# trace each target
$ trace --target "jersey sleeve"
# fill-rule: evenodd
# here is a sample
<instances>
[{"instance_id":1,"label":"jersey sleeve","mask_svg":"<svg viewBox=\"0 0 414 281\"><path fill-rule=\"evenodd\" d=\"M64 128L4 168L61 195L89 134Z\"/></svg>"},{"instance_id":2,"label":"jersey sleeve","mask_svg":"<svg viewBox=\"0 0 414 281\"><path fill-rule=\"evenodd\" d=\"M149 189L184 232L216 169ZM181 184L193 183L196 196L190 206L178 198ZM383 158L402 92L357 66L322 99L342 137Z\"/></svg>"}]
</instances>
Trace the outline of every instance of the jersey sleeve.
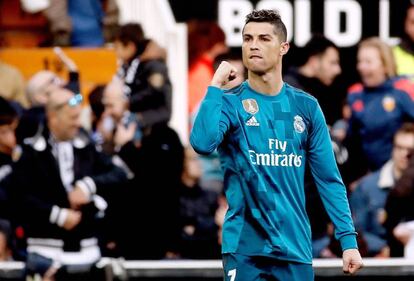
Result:
<instances>
[{"instance_id":1,"label":"jersey sleeve","mask_svg":"<svg viewBox=\"0 0 414 281\"><path fill-rule=\"evenodd\" d=\"M351 215L345 187L343 183L335 160L330 137L329 132L324 119L323 114L318 104L316 103L313 117L309 139L308 158L312 174L324 205L328 214L332 221L335 227L335 238L339 240L343 251L347 249L357 248L356 234Z\"/></svg>"},{"instance_id":2,"label":"jersey sleeve","mask_svg":"<svg viewBox=\"0 0 414 281\"><path fill-rule=\"evenodd\" d=\"M190 143L197 152L201 154L210 154L217 148L222 141L227 131L229 130L231 122L229 111L225 105L223 99L223 91L217 87L209 86L205 97L201 104L192 129L190 137Z\"/></svg>"}]
</instances>

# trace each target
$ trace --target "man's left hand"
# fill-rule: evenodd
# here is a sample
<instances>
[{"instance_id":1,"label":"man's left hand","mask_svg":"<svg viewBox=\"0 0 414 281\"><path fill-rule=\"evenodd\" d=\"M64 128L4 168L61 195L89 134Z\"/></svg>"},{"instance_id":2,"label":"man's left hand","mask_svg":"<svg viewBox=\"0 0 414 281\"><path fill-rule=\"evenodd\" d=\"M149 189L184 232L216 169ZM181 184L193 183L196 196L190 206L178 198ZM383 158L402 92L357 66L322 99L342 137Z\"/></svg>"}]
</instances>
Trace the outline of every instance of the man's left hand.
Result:
<instances>
[{"instance_id":1,"label":"man's left hand","mask_svg":"<svg viewBox=\"0 0 414 281\"><path fill-rule=\"evenodd\" d=\"M343 252L343 269L344 273L347 273L354 274L360 269L363 267L362 259L358 249L348 249Z\"/></svg>"}]
</instances>

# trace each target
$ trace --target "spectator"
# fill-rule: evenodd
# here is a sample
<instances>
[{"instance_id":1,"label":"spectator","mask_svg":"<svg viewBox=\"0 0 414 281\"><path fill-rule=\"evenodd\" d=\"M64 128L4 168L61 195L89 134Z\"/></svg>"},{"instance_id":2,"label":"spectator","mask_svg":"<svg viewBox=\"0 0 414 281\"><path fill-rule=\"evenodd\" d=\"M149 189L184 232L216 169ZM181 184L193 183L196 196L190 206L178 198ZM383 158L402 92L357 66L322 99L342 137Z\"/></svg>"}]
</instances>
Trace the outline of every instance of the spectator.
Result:
<instances>
[{"instance_id":1,"label":"spectator","mask_svg":"<svg viewBox=\"0 0 414 281\"><path fill-rule=\"evenodd\" d=\"M67 10L68 5L67 0L51 0L48 7L42 12L48 21L49 25L49 29L51 34L51 42L46 42L42 45L65 46L70 46L71 44L70 35L72 31L72 22Z\"/></svg>"},{"instance_id":2,"label":"spectator","mask_svg":"<svg viewBox=\"0 0 414 281\"><path fill-rule=\"evenodd\" d=\"M18 153L16 145L16 141L15 130L18 123L18 118L17 113L10 103L6 100L0 96L0 183L2 187L0 190L0 201L1 199L0 208L0 217L3 218L10 215L9 211L5 206L9 204L7 192L4 188L4 181L7 177L12 171L12 164L14 160L18 157Z\"/></svg>"},{"instance_id":3,"label":"spectator","mask_svg":"<svg viewBox=\"0 0 414 281\"><path fill-rule=\"evenodd\" d=\"M384 225L387 231L388 244L389 244L392 257L400 257L404 256L408 258L413 258L413 231L412 227L414 219L414 211L413 207L414 201L414 193L413 189L414 185L414 157L411 157L408 167L397 182L393 190L388 195L385 207L386 215L386 220ZM411 155L414 150L410 150ZM410 147L406 147L407 151Z\"/></svg>"},{"instance_id":4,"label":"spectator","mask_svg":"<svg viewBox=\"0 0 414 281\"><path fill-rule=\"evenodd\" d=\"M354 219L356 230L361 233L367 244L369 256L386 257L390 255L386 237L386 231L383 225L385 218L385 206L387 195L407 168L409 163L409 158L414 148L414 125L411 123L406 123L395 133L393 143L392 158L377 171L362 178L357 187L352 193L350 199L350 204Z\"/></svg>"},{"instance_id":5,"label":"spectator","mask_svg":"<svg viewBox=\"0 0 414 281\"><path fill-rule=\"evenodd\" d=\"M49 22L49 29L51 33L51 40L45 42L41 45L66 46L99 46L103 45L104 41L108 42L112 42L114 30L117 26L119 13L116 1L112 0L101 1L97 0L80 1L76 0L51 0L47 8L42 11Z\"/></svg>"},{"instance_id":6,"label":"spectator","mask_svg":"<svg viewBox=\"0 0 414 281\"><path fill-rule=\"evenodd\" d=\"M142 138L137 136L137 120L128 111L129 99L124 95L122 84L119 80L114 79L105 90L103 100L105 108L104 115L109 116L115 121L111 140L117 149L114 150L127 166L129 171L130 180L127 186L126 194L123 195L120 207L118 221L121 231L117 230L117 245L122 256L128 259L158 259L175 257L178 251L177 244L179 235L178 222L178 211L179 205L177 187L181 175L183 159L183 149L179 138L175 131L170 128L165 124L154 124L151 129L143 131ZM139 228L130 226L135 222L139 223Z\"/></svg>"},{"instance_id":7,"label":"spectator","mask_svg":"<svg viewBox=\"0 0 414 281\"><path fill-rule=\"evenodd\" d=\"M356 164L367 161L367 166L369 170L374 171L378 169L389 160L391 156L393 136L405 121L414 121L414 105L413 98L414 88L412 83L406 79L396 78L395 64L392 52L389 46L378 38L369 38L362 41L359 45L357 57L357 69L361 77L362 82L352 86L349 91L348 99L348 103L352 111L347 138L352 141L351 152L355 155L361 155Z\"/></svg>"},{"instance_id":8,"label":"spectator","mask_svg":"<svg viewBox=\"0 0 414 281\"><path fill-rule=\"evenodd\" d=\"M1 169L0 176L0 181L8 174L5 170L9 170L9 168L5 169L2 167L5 165L9 165L12 161L13 152L16 147L16 143L15 130L18 123L18 116L16 111L12 105L6 100L0 96L0 165Z\"/></svg>"},{"instance_id":9,"label":"spectator","mask_svg":"<svg viewBox=\"0 0 414 281\"><path fill-rule=\"evenodd\" d=\"M135 115L129 111L129 101L128 97L124 95L123 90L124 83L116 77L105 87L103 94L102 103L104 107L102 125L99 129L99 133L103 136L103 151L109 154L113 154L118 151L119 151L120 147L115 148L114 136L118 125L122 126L133 125L135 129L135 142L140 142L142 134L137 122Z\"/></svg>"},{"instance_id":10,"label":"spectator","mask_svg":"<svg viewBox=\"0 0 414 281\"><path fill-rule=\"evenodd\" d=\"M199 184L202 173L200 164L197 153L190 147L186 147L185 152L183 170L181 178L181 183L179 187L180 199L180 226L181 234L179 252L182 258L188 258L192 259L201 258L220 258L220 249L218 243L218 228L215 222L215 213L218 207L218 197L216 192L202 189Z\"/></svg>"},{"instance_id":11,"label":"spectator","mask_svg":"<svg viewBox=\"0 0 414 281\"><path fill-rule=\"evenodd\" d=\"M17 101L20 105L24 107L28 107L29 105L28 101L25 95L24 89L25 85L24 83L24 79L22 75L18 69L10 65L0 61L0 92L1 96L8 100Z\"/></svg>"},{"instance_id":12,"label":"spectator","mask_svg":"<svg viewBox=\"0 0 414 281\"><path fill-rule=\"evenodd\" d=\"M414 79L414 1L410 1L410 3L407 8L404 23L404 33L399 44L393 48L393 52L395 57L397 69L397 73L400 75L408 75L412 79Z\"/></svg>"},{"instance_id":13,"label":"spectator","mask_svg":"<svg viewBox=\"0 0 414 281\"><path fill-rule=\"evenodd\" d=\"M205 94L205 90L209 84L214 74L214 62L218 55L226 53L228 49L225 43L225 34L217 23L209 21L201 21L195 20L188 23L188 41L189 63L188 86L188 96L189 112L190 116L194 116Z\"/></svg>"},{"instance_id":14,"label":"spectator","mask_svg":"<svg viewBox=\"0 0 414 281\"><path fill-rule=\"evenodd\" d=\"M12 217L13 212L11 210L12 205L8 187L6 183L8 179L7 177L11 174L12 170L13 158L17 153L13 154L16 150L16 142L15 131L18 121L17 113L7 100L1 97L0 98L0 218L10 220Z\"/></svg>"},{"instance_id":15,"label":"spectator","mask_svg":"<svg viewBox=\"0 0 414 281\"><path fill-rule=\"evenodd\" d=\"M18 208L15 208L15 202L16 198L13 195L13 188L10 183L10 176L13 170L13 164L20 157L21 149L17 146L15 132L18 122L18 115L11 103L0 97L0 220L5 223L0 225L0 232L4 232L7 244L3 245L8 247L2 249L0 256L5 256L9 251L13 251L13 256L17 259L21 259L25 254L25 243L23 235L23 231L18 233L22 234L18 237L12 237L12 233L16 233L16 229L21 227L18 214L19 212Z\"/></svg>"},{"instance_id":16,"label":"spectator","mask_svg":"<svg viewBox=\"0 0 414 281\"><path fill-rule=\"evenodd\" d=\"M341 72L339 51L336 45L331 41L322 35L316 34L308 41L304 48L305 57L303 64L298 67L291 67L283 77L284 81L314 96L318 101L326 119L327 124L331 126L342 117L342 102L345 98L345 90L341 96L341 91L333 87L334 80Z\"/></svg>"},{"instance_id":17,"label":"spectator","mask_svg":"<svg viewBox=\"0 0 414 281\"><path fill-rule=\"evenodd\" d=\"M141 25L134 23L121 26L115 37L115 51L122 64L118 71L117 75L124 83L124 93L130 100L130 110L137 115L139 127L143 130L149 130L154 125L160 123L167 124L171 115L171 99L172 90L165 61L165 50L159 47L156 43L145 38Z\"/></svg>"},{"instance_id":18,"label":"spectator","mask_svg":"<svg viewBox=\"0 0 414 281\"><path fill-rule=\"evenodd\" d=\"M19 207L24 214L24 224L27 236L28 249L27 265L29 273L40 273L47 281L57 274L57 278L67 272L87 273L94 263L101 257L96 236L97 222L102 216L106 207L106 202L98 195L116 184L122 183L126 178L124 172L113 164L109 158L98 152L86 133L80 129L81 96L66 89L54 88L50 93L46 106L46 125L33 137L26 140L22 156L17 163L13 173L13 186L18 188L21 200ZM79 276L80 280L93 279L93 277Z\"/></svg>"},{"instance_id":19,"label":"spectator","mask_svg":"<svg viewBox=\"0 0 414 281\"><path fill-rule=\"evenodd\" d=\"M26 91L30 106L23 114L16 132L18 143L22 143L23 139L34 136L39 131L39 125L44 123L45 117L45 106L47 102L50 91L57 87L65 85L71 90L77 93L80 93L79 76L77 65L59 48L55 48L54 51L57 56L65 65L69 72L68 81L64 81L52 71L42 70L34 74L29 80L27 84Z\"/></svg>"},{"instance_id":20,"label":"spectator","mask_svg":"<svg viewBox=\"0 0 414 281\"><path fill-rule=\"evenodd\" d=\"M100 0L70 0L68 3L68 15L70 16L72 24L72 29L70 38L72 46L79 47L101 47L104 43L103 30L102 26L104 14L102 4Z\"/></svg>"}]
</instances>

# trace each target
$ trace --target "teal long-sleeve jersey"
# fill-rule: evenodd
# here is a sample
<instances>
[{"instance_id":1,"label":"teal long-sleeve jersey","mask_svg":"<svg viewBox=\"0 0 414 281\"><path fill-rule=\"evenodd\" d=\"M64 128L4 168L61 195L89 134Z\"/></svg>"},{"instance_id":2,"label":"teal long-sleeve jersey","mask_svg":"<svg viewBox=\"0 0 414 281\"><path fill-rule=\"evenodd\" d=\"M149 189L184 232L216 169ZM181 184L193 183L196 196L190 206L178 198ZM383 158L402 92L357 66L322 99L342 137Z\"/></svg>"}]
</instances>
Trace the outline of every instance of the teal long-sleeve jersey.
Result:
<instances>
[{"instance_id":1,"label":"teal long-sleeve jersey","mask_svg":"<svg viewBox=\"0 0 414 281\"><path fill-rule=\"evenodd\" d=\"M278 94L270 96L254 91L245 80L240 86L227 91L210 86L202 102L191 133L190 140L191 144L198 153L208 154L218 148L225 177L224 188L229 207L225 217L223 228L222 252L272 257L279 259L304 263L312 263L311 238L311 230L305 207L304 178L305 162L309 161L310 167L324 205L335 227L335 236L340 242L343 250L357 248L356 235L347 198L346 191L336 164L329 134L322 111L314 97L285 83Z\"/></svg>"}]
</instances>

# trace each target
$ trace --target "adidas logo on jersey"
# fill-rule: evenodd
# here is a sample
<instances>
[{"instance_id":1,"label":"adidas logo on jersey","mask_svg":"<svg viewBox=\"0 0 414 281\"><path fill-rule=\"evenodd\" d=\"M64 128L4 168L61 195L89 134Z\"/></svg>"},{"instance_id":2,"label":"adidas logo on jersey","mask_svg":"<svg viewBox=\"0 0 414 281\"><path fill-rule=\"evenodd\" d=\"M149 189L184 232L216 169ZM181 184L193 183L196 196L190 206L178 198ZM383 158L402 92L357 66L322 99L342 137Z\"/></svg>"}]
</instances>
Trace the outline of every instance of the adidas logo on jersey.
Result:
<instances>
[{"instance_id":1,"label":"adidas logo on jersey","mask_svg":"<svg viewBox=\"0 0 414 281\"><path fill-rule=\"evenodd\" d=\"M246 126L260 126L260 124L254 116L253 116L246 122Z\"/></svg>"}]
</instances>

